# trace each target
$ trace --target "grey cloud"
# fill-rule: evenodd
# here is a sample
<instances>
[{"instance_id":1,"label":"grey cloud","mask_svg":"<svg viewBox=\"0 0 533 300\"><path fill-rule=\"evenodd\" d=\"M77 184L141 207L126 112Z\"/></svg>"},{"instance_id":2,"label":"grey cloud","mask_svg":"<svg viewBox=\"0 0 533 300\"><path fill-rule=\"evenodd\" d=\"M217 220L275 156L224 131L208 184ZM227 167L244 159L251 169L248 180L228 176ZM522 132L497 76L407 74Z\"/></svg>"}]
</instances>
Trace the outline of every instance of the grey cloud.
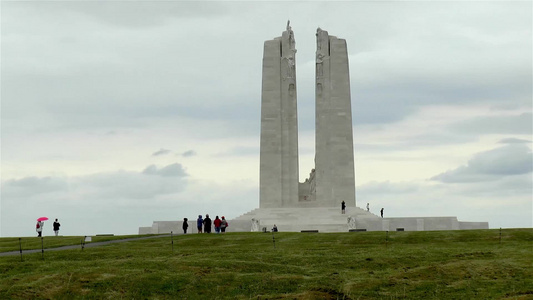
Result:
<instances>
[{"instance_id":1,"label":"grey cloud","mask_svg":"<svg viewBox=\"0 0 533 300\"><path fill-rule=\"evenodd\" d=\"M485 134L533 134L533 113L523 113L519 115L479 117L464 121L450 126L451 130L456 133Z\"/></svg>"},{"instance_id":2,"label":"grey cloud","mask_svg":"<svg viewBox=\"0 0 533 300\"><path fill-rule=\"evenodd\" d=\"M416 183L406 182L392 182L388 181L382 182L376 182L374 181L357 187L357 192L358 194L366 196L378 194L400 194L411 193L416 192L419 188Z\"/></svg>"},{"instance_id":3,"label":"grey cloud","mask_svg":"<svg viewBox=\"0 0 533 300\"><path fill-rule=\"evenodd\" d=\"M522 174L511 176L502 177L488 182L474 182L466 184L460 182L455 184L445 184L450 185L449 193L461 196L467 195L471 197L498 197L504 199L512 197L526 196L531 197L533 190L533 182L531 173L526 174Z\"/></svg>"},{"instance_id":4,"label":"grey cloud","mask_svg":"<svg viewBox=\"0 0 533 300\"><path fill-rule=\"evenodd\" d=\"M314 29L319 25L348 41L351 65L354 123L358 125L396 122L415 112L420 106L443 103L463 104L488 100L496 104L507 103L511 99L530 106L531 91L530 22L520 5L503 5L469 4L462 16L432 12L458 9L456 5L423 3L414 7L405 3L390 3L391 9L383 11L381 5L360 3L338 3L334 5L315 3L288 3L281 8L276 4L261 3L171 2L115 2L106 3L80 2L71 3L9 4L3 13L4 30L9 33L3 40L3 109L8 117L15 117L28 109L51 112L57 125L66 128L96 126L149 126L150 122L144 118L167 119L183 116L204 120L216 118L231 121L233 134L254 134L258 132L261 72L260 64L263 41L279 34L285 24L275 24L277 18L257 20L255 16L261 11L273 16L279 15L279 10L307 13L305 18L293 20L301 62L298 71L300 124L302 129L314 127L313 111L314 83ZM55 21L73 11L102 22L96 26L84 18L76 18L66 27ZM490 20L497 17L507 26L495 26ZM42 27L31 26L30 19L35 16ZM307 19L317 20L309 25ZM185 15L197 16L189 20Z\"/></svg>"},{"instance_id":5,"label":"grey cloud","mask_svg":"<svg viewBox=\"0 0 533 300\"><path fill-rule=\"evenodd\" d=\"M173 194L182 192L187 187L184 172L175 166L171 165L161 169L147 167L148 172L152 171L151 175L160 175L158 176L146 176L146 170L141 173L124 171L95 174L81 177L76 179L77 183L75 189L77 194L81 194L81 202L84 199L95 199L99 198L108 199L115 199L120 202L115 204L119 205L129 203L133 200L138 199L151 199L161 195Z\"/></svg>"},{"instance_id":6,"label":"grey cloud","mask_svg":"<svg viewBox=\"0 0 533 300\"><path fill-rule=\"evenodd\" d=\"M391 146L396 151L401 150L403 151L421 149L426 149L429 147L447 145L458 145L470 142L474 142L477 138L467 135L456 135L448 133L438 132L429 132L429 133L407 137L397 138L391 137L391 138L386 145L380 144L372 144L356 142L354 145L355 151L355 155L357 156L359 152L385 153L391 151ZM354 129L354 136L358 136L359 127L355 126ZM419 158L411 158L410 159L416 160Z\"/></svg>"},{"instance_id":7,"label":"grey cloud","mask_svg":"<svg viewBox=\"0 0 533 300\"><path fill-rule=\"evenodd\" d=\"M161 149L153 153L152 156L158 156L165 155L171 152L170 150L161 148Z\"/></svg>"},{"instance_id":8,"label":"grey cloud","mask_svg":"<svg viewBox=\"0 0 533 300\"><path fill-rule=\"evenodd\" d=\"M527 146L519 144L509 144L509 145L476 154L473 158L469 160L467 164L432 177L430 180L439 181L447 183L476 182L490 181L507 176L526 174L532 172L533 168L533 159L531 151Z\"/></svg>"},{"instance_id":9,"label":"grey cloud","mask_svg":"<svg viewBox=\"0 0 533 300\"><path fill-rule=\"evenodd\" d=\"M153 165L151 165L145 168L142 173L148 175L156 175L166 177L184 177L188 176L188 175L180 163L175 163L170 165L169 165L162 168L158 168L157 166Z\"/></svg>"},{"instance_id":10,"label":"grey cloud","mask_svg":"<svg viewBox=\"0 0 533 300\"><path fill-rule=\"evenodd\" d=\"M59 191L65 191L69 189L69 184L66 178L60 177L40 177L32 176L19 179L13 179L7 180L2 183L2 195L8 197L12 196L17 197L35 195L58 192Z\"/></svg>"},{"instance_id":11,"label":"grey cloud","mask_svg":"<svg viewBox=\"0 0 533 300\"><path fill-rule=\"evenodd\" d=\"M527 143L531 143L531 141L529 140L520 139L516 138L506 138L501 140L497 142L503 144L518 144Z\"/></svg>"},{"instance_id":12,"label":"grey cloud","mask_svg":"<svg viewBox=\"0 0 533 300\"><path fill-rule=\"evenodd\" d=\"M17 7L22 7L33 10L41 14L46 14L62 12L66 14L77 14L80 16L86 16L100 22L112 25L130 28L157 26L176 18L184 19L199 18L220 17L227 10L224 5L214 2L180 2L164 1L158 2L146 1L110 2L88 2L78 1L57 3L48 2L27 2L22 5L11 5L10 8Z\"/></svg>"},{"instance_id":13,"label":"grey cloud","mask_svg":"<svg viewBox=\"0 0 533 300\"><path fill-rule=\"evenodd\" d=\"M229 151L216 154L216 156L226 157L227 156L241 156L254 155L258 155L259 153L259 148L257 147L235 147L229 150Z\"/></svg>"},{"instance_id":14,"label":"grey cloud","mask_svg":"<svg viewBox=\"0 0 533 300\"><path fill-rule=\"evenodd\" d=\"M190 157L195 156L198 154L193 150L189 150L187 151L186 151L180 154L181 156L186 157Z\"/></svg>"},{"instance_id":15,"label":"grey cloud","mask_svg":"<svg viewBox=\"0 0 533 300\"><path fill-rule=\"evenodd\" d=\"M64 201L82 202L88 200L95 202L112 199L116 199L126 203L132 199L147 199L168 194L179 193L187 187L186 174L179 164L173 164L160 169L154 166L150 166L143 172L134 172L122 171L102 173L72 177L28 177L20 179L10 179L2 182L2 194L3 200L18 199L49 198ZM158 175L160 176L145 176L146 174Z\"/></svg>"}]
</instances>

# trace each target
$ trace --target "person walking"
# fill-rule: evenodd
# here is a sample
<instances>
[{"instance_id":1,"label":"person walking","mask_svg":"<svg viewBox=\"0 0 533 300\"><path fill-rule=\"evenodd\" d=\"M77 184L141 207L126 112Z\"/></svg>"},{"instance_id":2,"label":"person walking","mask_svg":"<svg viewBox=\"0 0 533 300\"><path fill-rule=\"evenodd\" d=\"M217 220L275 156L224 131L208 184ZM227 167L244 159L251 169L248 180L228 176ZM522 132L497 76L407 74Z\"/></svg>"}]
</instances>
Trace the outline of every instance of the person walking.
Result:
<instances>
[{"instance_id":1,"label":"person walking","mask_svg":"<svg viewBox=\"0 0 533 300\"><path fill-rule=\"evenodd\" d=\"M189 219L185 218L183 220L182 228L184 232L184 234L187 234L188 224L188 220Z\"/></svg>"},{"instance_id":2,"label":"person walking","mask_svg":"<svg viewBox=\"0 0 533 300\"><path fill-rule=\"evenodd\" d=\"M220 233L221 225L221 219L220 221L219 216L216 216L214 221L213 222L214 228L215 226L215 231L217 234Z\"/></svg>"},{"instance_id":3,"label":"person walking","mask_svg":"<svg viewBox=\"0 0 533 300\"><path fill-rule=\"evenodd\" d=\"M202 228L204 220L202 219L202 215L199 215L197 221L197 225L198 233L202 233Z\"/></svg>"},{"instance_id":4,"label":"person walking","mask_svg":"<svg viewBox=\"0 0 533 300\"><path fill-rule=\"evenodd\" d=\"M36 227L36 231L38 235L38 237L42 237L42 231L44 224L42 221L37 221Z\"/></svg>"},{"instance_id":5,"label":"person walking","mask_svg":"<svg viewBox=\"0 0 533 300\"><path fill-rule=\"evenodd\" d=\"M380 212L381 214L382 219L383 218L384 208L381 208Z\"/></svg>"},{"instance_id":6,"label":"person walking","mask_svg":"<svg viewBox=\"0 0 533 300\"><path fill-rule=\"evenodd\" d=\"M369 203L367 203L366 208L367 208L367 212L369 212Z\"/></svg>"},{"instance_id":7,"label":"person walking","mask_svg":"<svg viewBox=\"0 0 533 300\"><path fill-rule=\"evenodd\" d=\"M226 220L224 216L222 216L221 219L221 228L220 228L222 233L225 233L226 229L229 225L229 224Z\"/></svg>"},{"instance_id":8,"label":"person walking","mask_svg":"<svg viewBox=\"0 0 533 300\"><path fill-rule=\"evenodd\" d=\"M206 216L204 220L203 219L204 228L204 232L207 233L211 233L211 228L212 222L210 218L209 219L209 214L206 214Z\"/></svg>"},{"instance_id":9,"label":"person walking","mask_svg":"<svg viewBox=\"0 0 533 300\"><path fill-rule=\"evenodd\" d=\"M346 206L345 201L342 201L341 206L341 213L344 214L345 214L345 210Z\"/></svg>"},{"instance_id":10,"label":"person walking","mask_svg":"<svg viewBox=\"0 0 533 300\"><path fill-rule=\"evenodd\" d=\"M60 223L59 223L57 218L56 218L54 223L53 224L53 229L56 237L57 236L58 236L59 231L60 227Z\"/></svg>"}]
</instances>

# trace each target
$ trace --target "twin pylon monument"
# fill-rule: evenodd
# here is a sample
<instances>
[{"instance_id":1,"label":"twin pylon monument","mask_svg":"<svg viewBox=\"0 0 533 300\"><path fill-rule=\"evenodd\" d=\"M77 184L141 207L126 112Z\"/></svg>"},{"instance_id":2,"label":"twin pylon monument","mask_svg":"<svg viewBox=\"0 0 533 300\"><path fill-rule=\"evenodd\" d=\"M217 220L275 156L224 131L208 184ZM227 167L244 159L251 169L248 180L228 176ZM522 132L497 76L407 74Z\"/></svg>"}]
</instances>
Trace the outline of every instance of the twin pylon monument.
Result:
<instances>
[{"instance_id":1,"label":"twin pylon monument","mask_svg":"<svg viewBox=\"0 0 533 300\"><path fill-rule=\"evenodd\" d=\"M265 41L263 58L262 77L260 161L260 184L259 207L230 221L229 232L244 231L267 231L275 224L280 231L309 231L332 232L363 231L416 231L433 230L488 229L488 222L461 222L455 217L416 217L382 218L356 206L355 185L355 173L349 68L347 45L345 40L329 35L327 31L318 28L316 33L315 84L316 117L315 136L315 167L304 182L299 182L298 131L296 75L296 53L294 33L288 21L286 29L280 37ZM139 227L139 234L180 232L182 221L154 221L151 227ZM344 200L346 212L341 214L341 204ZM182 216L194 221L196 216Z\"/></svg>"},{"instance_id":2,"label":"twin pylon monument","mask_svg":"<svg viewBox=\"0 0 533 300\"><path fill-rule=\"evenodd\" d=\"M262 75L260 162L260 207L233 220L242 230L248 229L251 221L251 230L268 229L275 224L280 230L289 231L316 230L326 232L340 232L352 230L439 230L489 228L487 222L460 222L454 217L383 218L356 207L354 149L348 51L346 40L331 35L326 31L318 28L316 33L315 82L315 103L316 107L315 128L315 167L304 182L299 182L298 129L296 75L296 48L294 33L288 21L286 29L280 37L265 41L264 47ZM345 202L346 212L341 214L341 202Z\"/></svg>"},{"instance_id":3,"label":"twin pylon monument","mask_svg":"<svg viewBox=\"0 0 533 300\"><path fill-rule=\"evenodd\" d=\"M316 102L316 146L315 169L311 170L309 178L303 183L299 183L297 102L296 83L296 54L294 34L288 23L287 28L280 37L265 42L264 47L261 115L260 176L260 208L334 207L339 206L343 200L348 207L355 207L355 180L349 68L346 41L329 35L327 31L318 29L316 35L317 39L315 88Z\"/></svg>"}]
</instances>

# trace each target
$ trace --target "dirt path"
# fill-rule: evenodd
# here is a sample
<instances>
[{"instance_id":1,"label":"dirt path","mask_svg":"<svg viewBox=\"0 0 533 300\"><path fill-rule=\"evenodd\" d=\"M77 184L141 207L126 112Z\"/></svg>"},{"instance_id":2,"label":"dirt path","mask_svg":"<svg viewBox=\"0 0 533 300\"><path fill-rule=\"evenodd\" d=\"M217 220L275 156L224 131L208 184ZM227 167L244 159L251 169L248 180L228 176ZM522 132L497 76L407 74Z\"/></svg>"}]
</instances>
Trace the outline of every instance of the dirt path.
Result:
<instances>
[{"instance_id":1,"label":"dirt path","mask_svg":"<svg viewBox=\"0 0 533 300\"><path fill-rule=\"evenodd\" d=\"M170 235L156 235L158 236L153 236L134 238L129 238L99 242L91 242L85 244L84 248L91 248L110 244L141 240L159 238L166 237L170 237ZM75 249L81 249L81 245L72 245L64 246L53 248L44 248L45 252L52 251L68 250ZM20 255L20 251L12 251L10 252L4 252L0 253L0 257L9 256ZM40 253L43 249L33 249L29 250L22 250L22 255L36 253Z\"/></svg>"}]
</instances>

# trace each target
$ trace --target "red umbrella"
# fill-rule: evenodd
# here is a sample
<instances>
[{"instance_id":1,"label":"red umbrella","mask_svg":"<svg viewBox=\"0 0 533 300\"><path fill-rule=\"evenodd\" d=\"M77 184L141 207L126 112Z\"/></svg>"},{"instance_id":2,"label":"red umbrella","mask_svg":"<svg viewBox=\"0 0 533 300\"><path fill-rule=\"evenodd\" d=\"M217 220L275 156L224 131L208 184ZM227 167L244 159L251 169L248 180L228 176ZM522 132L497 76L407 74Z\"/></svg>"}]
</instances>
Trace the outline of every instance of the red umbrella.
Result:
<instances>
[{"instance_id":1,"label":"red umbrella","mask_svg":"<svg viewBox=\"0 0 533 300\"><path fill-rule=\"evenodd\" d=\"M41 217L36 220L38 221L45 221L49 219L46 217Z\"/></svg>"}]
</instances>

